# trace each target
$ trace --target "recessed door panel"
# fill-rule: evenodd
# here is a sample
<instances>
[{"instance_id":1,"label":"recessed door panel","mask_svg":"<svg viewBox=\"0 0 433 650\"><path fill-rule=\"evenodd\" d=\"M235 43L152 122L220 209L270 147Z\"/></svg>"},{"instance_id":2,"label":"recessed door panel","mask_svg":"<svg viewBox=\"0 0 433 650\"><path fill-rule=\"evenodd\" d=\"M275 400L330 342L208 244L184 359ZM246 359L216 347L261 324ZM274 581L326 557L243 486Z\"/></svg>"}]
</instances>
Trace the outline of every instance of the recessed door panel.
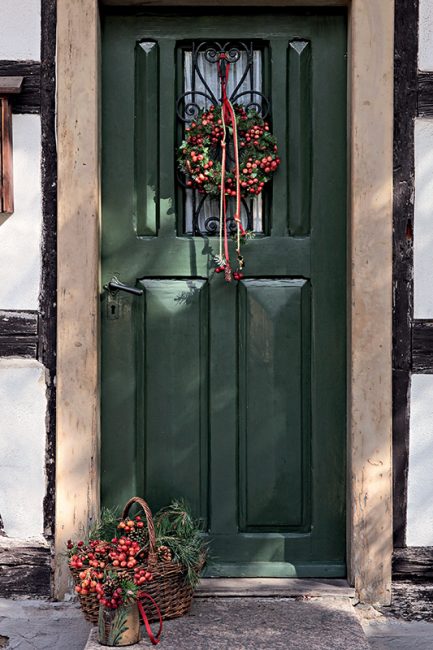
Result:
<instances>
[{"instance_id":1,"label":"recessed door panel","mask_svg":"<svg viewBox=\"0 0 433 650\"><path fill-rule=\"evenodd\" d=\"M143 482L145 493L155 508L159 508L180 496L184 497L203 520L207 522L208 410L208 301L207 282L203 280L147 279L140 283L144 290L142 323L138 323L139 333L143 335L137 401L139 412L137 439L142 442Z\"/></svg>"},{"instance_id":2,"label":"recessed door panel","mask_svg":"<svg viewBox=\"0 0 433 650\"><path fill-rule=\"evenodd\" d=\"M310 322L309 286L307 280L272 279L254 280L244 280L240 286L239 314L240 326L240 377L239 392L240 414L240 499L241 529L247 531L270 530L287 531L304 530L307 524L307 515L310 473L309 457L310 439L309 406L310 374Z\"/></svg>"}]
</instances>

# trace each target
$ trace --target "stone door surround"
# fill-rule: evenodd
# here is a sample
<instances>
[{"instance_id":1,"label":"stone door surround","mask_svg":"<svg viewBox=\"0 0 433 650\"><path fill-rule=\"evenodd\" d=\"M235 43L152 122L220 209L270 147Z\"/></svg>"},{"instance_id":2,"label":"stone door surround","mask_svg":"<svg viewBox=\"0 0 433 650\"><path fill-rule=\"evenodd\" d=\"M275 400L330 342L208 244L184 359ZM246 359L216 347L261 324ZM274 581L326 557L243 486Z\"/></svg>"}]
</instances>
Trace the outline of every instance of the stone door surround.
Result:
<instances>
[{"instance_id":1,"label":"stone door surround","mask_svg":"<svg viewBox=\"0 0 433 650\"><path fill-rule=\"evenodd\" d=\"M347 424L348 446L347 507L349 580L355 587L359 598L366 602L390 603L392 543L392 477L391 473L392 425L391 399L392 303L392 193L394 0L283 0L257 1L251 0L169 1L149 0L145 6L201 7L264 6L347 6L349 38L348 127L349 158L348 317L348 403ZM56 476L56 529L55 596L61 598L68 586L68 573L63 554L65 541L72 536L82 535L99 511L99 323L100 155L99 124L100 44L98 0L75 0L58 3L57 12L58 244L57 427ZM132 0L106 0L107 4L128 5L141 4Z\"/></svg>"}]
</instances>

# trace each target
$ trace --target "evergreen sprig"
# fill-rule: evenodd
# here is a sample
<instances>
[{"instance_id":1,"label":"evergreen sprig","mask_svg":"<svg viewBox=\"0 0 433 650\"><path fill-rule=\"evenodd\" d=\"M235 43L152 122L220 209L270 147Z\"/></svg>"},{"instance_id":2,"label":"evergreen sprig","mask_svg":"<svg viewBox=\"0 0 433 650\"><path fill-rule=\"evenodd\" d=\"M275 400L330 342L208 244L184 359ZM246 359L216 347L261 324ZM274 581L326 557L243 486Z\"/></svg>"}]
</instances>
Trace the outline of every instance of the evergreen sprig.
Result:
<instances>
[{"instance_id":1,"label":"evergreen sprig","mask_svg":"<svg viewBox=\"0 0 433 650\"><path fill-rule=\"evenodd\" d=\"M157 547L162 546L167 546L173 554L173 560L183 565L187 569L186 578L192 587L196 586L200 578L200 573L207 555L207 545L203 537L202 527L198 521L193 518L189 507L184 500L174 500L170 505L160 510L156 515L154 521Z\"/></svg>"},{"instance_id":2,"label":"evergreen sprig","mask_svg":"<svg viewBox=\"0 0 433 650\"><path fill-rule=\"evenodd\" d=\"M118 508L109 508L103 507L99 519L91 529L89 535L89 540L102 540L111 541L112 538L116 537L118 532L117 527L120 520Z\"/></svg>"}]
</instances>

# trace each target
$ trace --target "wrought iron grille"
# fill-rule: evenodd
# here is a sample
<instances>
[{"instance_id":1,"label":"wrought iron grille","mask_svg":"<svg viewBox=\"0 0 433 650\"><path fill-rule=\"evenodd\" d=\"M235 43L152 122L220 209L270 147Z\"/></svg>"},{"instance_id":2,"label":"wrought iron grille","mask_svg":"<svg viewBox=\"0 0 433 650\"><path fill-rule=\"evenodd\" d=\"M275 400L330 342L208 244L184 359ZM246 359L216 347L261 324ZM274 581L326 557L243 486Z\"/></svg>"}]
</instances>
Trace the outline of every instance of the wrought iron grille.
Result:
<instances>
[{"instance_id":1,"label":"wrought iron grille","mask_svg":"<svg viewBox=\"0 0 433 650\"><path fill-rule=\"evenodd\" d=\"M254 46L253 42L247 43L239 41L216 42L204 41L199 43L193 42L190 47L183 49L183 61L184 91L177 99L177 116L184 126L195 119L201 109L220 105L222 101L218 65L222 74L225 74L225 66L230 63L230 72L228 82L228 97L233 104L242 104L247 109L255 109L264 119L269 113L270 108L268 100L262 91L262 51ZM184 178L179 175L178 180L184 190L185 200L185 231L197 235L212 235L217 233L219 226L218 199L212 198L187 187ZM263 232L263 201L261 195L250 199L242 199L242 209L241 218L245 229ZM229 199L228 204L228 227L233 232L237 229L232 215L234 207ZM216 159L220 156L220 152L217 148L215 154Z\"/></svg>"}]
</instances>

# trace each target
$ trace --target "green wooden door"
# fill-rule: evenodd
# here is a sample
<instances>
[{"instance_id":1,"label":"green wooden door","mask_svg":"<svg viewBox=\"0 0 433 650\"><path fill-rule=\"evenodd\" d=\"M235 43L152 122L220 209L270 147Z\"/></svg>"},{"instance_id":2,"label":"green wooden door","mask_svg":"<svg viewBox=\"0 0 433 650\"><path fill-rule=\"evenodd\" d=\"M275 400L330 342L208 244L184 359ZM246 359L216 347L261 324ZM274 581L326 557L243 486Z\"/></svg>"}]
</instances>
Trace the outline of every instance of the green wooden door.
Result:
<instances>
[{"instance_id":1,"label":"green wooden door","mask_svg":"<svg viewBox=\"0 0 433 650\"><path fill-rule=\"evenodd\" d=\"M134 493L144 496L155 510L180 495L188 500L208 531L214 560L208 575L243 576L345 576L345 507L346 189L346 22L344 14L275 12L243 15L106 15L103 21L102 182L103 211L102 284L117 276L121 282L143 289L143 296L102 293L102 503L121 504ZM176 175L175 152L183 131L176 114L176 98L185 88L185 60L192 41L249 41L260 54L260 79L256 81L271 101L272 129L277 138L282 163L263 202L260 232L245 248L245 279L228 284L214 270L212 258L217 251L216 237L188 233L187 199Z\"/></svg>"}]
</instances>

